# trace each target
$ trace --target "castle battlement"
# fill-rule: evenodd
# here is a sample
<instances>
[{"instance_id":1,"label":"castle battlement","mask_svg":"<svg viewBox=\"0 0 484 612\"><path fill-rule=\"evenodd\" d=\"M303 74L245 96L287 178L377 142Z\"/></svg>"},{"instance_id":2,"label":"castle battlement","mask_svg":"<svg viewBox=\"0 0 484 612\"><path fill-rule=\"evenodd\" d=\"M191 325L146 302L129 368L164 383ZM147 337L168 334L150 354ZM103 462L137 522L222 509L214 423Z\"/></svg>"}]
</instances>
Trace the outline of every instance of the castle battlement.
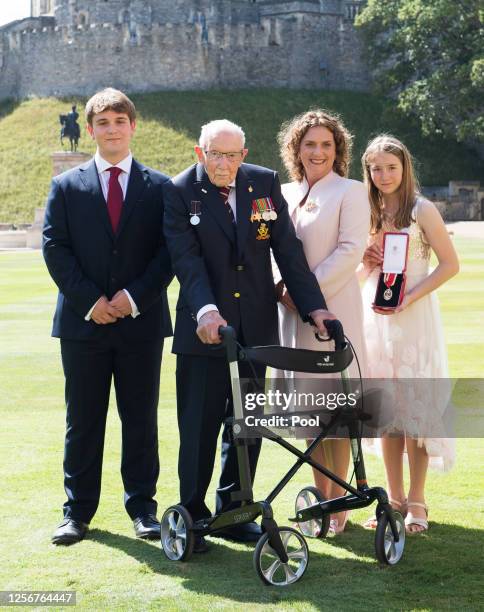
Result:
<instances>
[{"instance_id":1,"label":"castle battlement","mask_svg":"<svg viewBox=\"0 0 484 612\"><path fill-rule=\"evenodd\" d=\"M17 21L0 28L0 98L59 95L88 95L106 85L116 86L131 92L219 87L292 87L363 90L369 86L368 71L363 59L362 43L353 25L354 16L364 2L340 0L265 0L257 2L238 0L153 0L149 1L131 0L32 0L32 17Z\"/></svg>"}]
</instances>

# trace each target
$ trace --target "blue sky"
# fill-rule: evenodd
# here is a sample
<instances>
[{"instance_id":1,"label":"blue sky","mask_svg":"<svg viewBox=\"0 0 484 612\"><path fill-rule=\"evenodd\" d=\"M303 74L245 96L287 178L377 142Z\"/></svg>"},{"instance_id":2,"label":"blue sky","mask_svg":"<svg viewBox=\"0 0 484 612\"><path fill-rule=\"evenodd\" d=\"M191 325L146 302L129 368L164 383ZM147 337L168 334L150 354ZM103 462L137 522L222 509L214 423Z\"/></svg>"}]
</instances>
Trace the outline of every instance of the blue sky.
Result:
<instances>
[{"instance_id":1,"label":"blue sky","mask_svg":"<svg viewBox=\"0 0 484 612\"><path fill-rule=\"evenodd\" d=\"M30 14L30 0L0 0L0 25L4 25L4 24L14 20L29 16Z\"/></svg>"}]
</instances>

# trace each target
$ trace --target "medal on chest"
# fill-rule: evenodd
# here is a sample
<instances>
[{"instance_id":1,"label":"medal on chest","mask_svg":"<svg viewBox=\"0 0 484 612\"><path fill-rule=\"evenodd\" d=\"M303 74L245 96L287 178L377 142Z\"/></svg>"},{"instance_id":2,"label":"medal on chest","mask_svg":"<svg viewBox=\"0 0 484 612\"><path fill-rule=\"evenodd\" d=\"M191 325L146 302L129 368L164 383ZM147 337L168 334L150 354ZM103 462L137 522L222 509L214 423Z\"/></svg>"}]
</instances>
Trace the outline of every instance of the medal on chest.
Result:
<instances>
[{"instance_id":1,"label":"medal on chest","mask_svg":"<svg viewBox=\"0 0 484 612\"><path fill-rule=\"evenodd\" d=\"M200 223L201 209L201 202L199 201L193 201L192 199L190 207L190 221L191 225L196 226Z\"/></svg>"},{"instance_id":2,"label":"medal on chest","mask_svg":"<svg viewBox=\"0 0 484 612\"><path fill-rule=\"evenodd\" d=\"M258 228L257 233L256 239L259 240L265 240L269 238L270 237L269 233L269 229L267 225L263 222L262 222Z\"/></svg>"},{"instance_id":3,"label":"medal on chest","mask_svg":"<svg viewBox=\"0 0 484 612\"><path fill-rule=\"evenodd\" d=\"M275 221L278 216L271 198L269 197L264 197L252 201L252 212L250 218L251 222L260 222L261 220L268 221Z\"/></svg>"}]
</instances>

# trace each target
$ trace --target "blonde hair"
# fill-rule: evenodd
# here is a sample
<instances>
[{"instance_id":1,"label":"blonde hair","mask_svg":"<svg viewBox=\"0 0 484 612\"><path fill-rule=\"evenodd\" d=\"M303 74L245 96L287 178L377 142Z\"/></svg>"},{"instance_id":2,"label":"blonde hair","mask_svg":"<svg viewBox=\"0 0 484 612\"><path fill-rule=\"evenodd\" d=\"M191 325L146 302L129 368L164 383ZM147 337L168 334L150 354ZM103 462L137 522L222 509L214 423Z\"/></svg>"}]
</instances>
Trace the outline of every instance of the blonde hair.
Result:
<instances>
[{"instance_id":1,"label":"blonde hair","mask_svg":"<svg viewBox=\"0 0 484 612\"><path fill-rule=\"evenodd\" d=\"M301 142L305 135L311 127L324 127L331 131L335 142L336 154L333 170L342 177L348 176L351 155L352 141L352 136L345 127L339 117L323 109L312 109L297 116L283 124L278 135L278 141L280 148L280 154L284 164L292 180L300 182L304 179L304 168L299 155Z\"/></svg>"},{"instance_id":2,"label":"blonde hair","mask_svg":"<svg viewBox=\"0 0 484 612\"><path fill-rule=\"evenodd\" d=\"M122 92L113 88L107 88L98 92L91 97L86 104L85 113L87 124L92 125L94 115L110 110L119 113L127 114L131 124L136 120L136 111L135 106L131 100Z\"/></svg>"},{"instance_id":3,"label":"blonde hair","mask_svg":"<svg viewBox=\"0 0 484 612\"><path fill-rule=\"evenodd\" d=\"M377 153L389 153L397 157L401 163L403 169L402 180L398 191L399 203L398 209L393 223L396 229L401 229L409 226L412 221L412 211L414 207L416 198L420 191L419 185L415 173L411 154L405 145L391 134L381 134L370 141L362 157L362 162L364 181L368 189L371 212L371 232L376 233L382 228L382 221L383 204L381 194L371 178L370 168L372 156Z\"/></svg>"}]
</instances>

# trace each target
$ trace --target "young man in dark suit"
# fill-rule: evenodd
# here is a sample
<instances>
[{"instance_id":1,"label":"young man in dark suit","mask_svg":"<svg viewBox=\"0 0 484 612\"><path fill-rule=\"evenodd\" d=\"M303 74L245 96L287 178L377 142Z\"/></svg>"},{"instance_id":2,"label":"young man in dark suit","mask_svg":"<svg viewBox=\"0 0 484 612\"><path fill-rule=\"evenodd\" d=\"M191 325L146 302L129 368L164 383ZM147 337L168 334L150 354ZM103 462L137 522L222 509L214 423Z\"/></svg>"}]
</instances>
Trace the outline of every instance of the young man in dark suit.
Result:
<instances>
[{"instance_id":1,"label":"young man in dark suit","mask_svg":"<svg viewBox=\"0 0 484 612\"><path fill-rule=\"evenodd\" d=\"M160 538L160 526L156 516L157 505L154 498L159 470L157 420L160 370L164 337L172 335L166 290L172 279L171 265L163 233L163 208L162 187L169 177L142 165L132 158L129 145L136 126L135 106L122 92L109 88L94 95L86 105L87 130L98 146L93 160L53 179L46 210L43 238L43 253L49 271L59 290L52 335L60 338L67 410L64 461L64 482L67 499L64 505L64 519L52 536L53 544L71 544L83 539L99 503L105 427L112 379L115 387L117 405L122 425L122 449L121 472L125 491L124 504L133 522L136 536L143 538Z\"/></svg>"},{"instance_id":2,"label":"young man in dark suit","mask_svg":"<svg viewBox=\"0 0 484 612\"><path fill-rule=\"evenodd\" d=\"M228 121L218 120L203 126L199 144L195 149L199 162L165 184L165 233L175 272L180 284L173 348L177 356L177 397L180 440L179 469L181 502L196 521L212 514L205 503L205 496L212 475L218 433L225 418L231 415L232 405L229 370L223 350L214 350L214 345L221 343L217 329L228 324L235 328L239 342L246 345L278 344L276 296L271 266L271 249L298 311L306 321L311 317L320 332L325 333L323 319L335 318L327 310L318 283L309 269L300 241L296 237L281 191L277 172L261 167L242 163L247 153L243 129ZM231 494L240 490L236 450L225 427L222 438L222 472L217 493L216 513L238 505ZM256 541L262 534L258 525L251 523L218 532L219 536L241 541ZM260 448L259 441L249 446L251 471L254 476ZM203 538L198 538L194 551L203 552L207 547ZM252 376L245 363L240 363L241 378ZM258 367L257 377L265 377L265 368Z\"/></svg>"}]
</instances>

